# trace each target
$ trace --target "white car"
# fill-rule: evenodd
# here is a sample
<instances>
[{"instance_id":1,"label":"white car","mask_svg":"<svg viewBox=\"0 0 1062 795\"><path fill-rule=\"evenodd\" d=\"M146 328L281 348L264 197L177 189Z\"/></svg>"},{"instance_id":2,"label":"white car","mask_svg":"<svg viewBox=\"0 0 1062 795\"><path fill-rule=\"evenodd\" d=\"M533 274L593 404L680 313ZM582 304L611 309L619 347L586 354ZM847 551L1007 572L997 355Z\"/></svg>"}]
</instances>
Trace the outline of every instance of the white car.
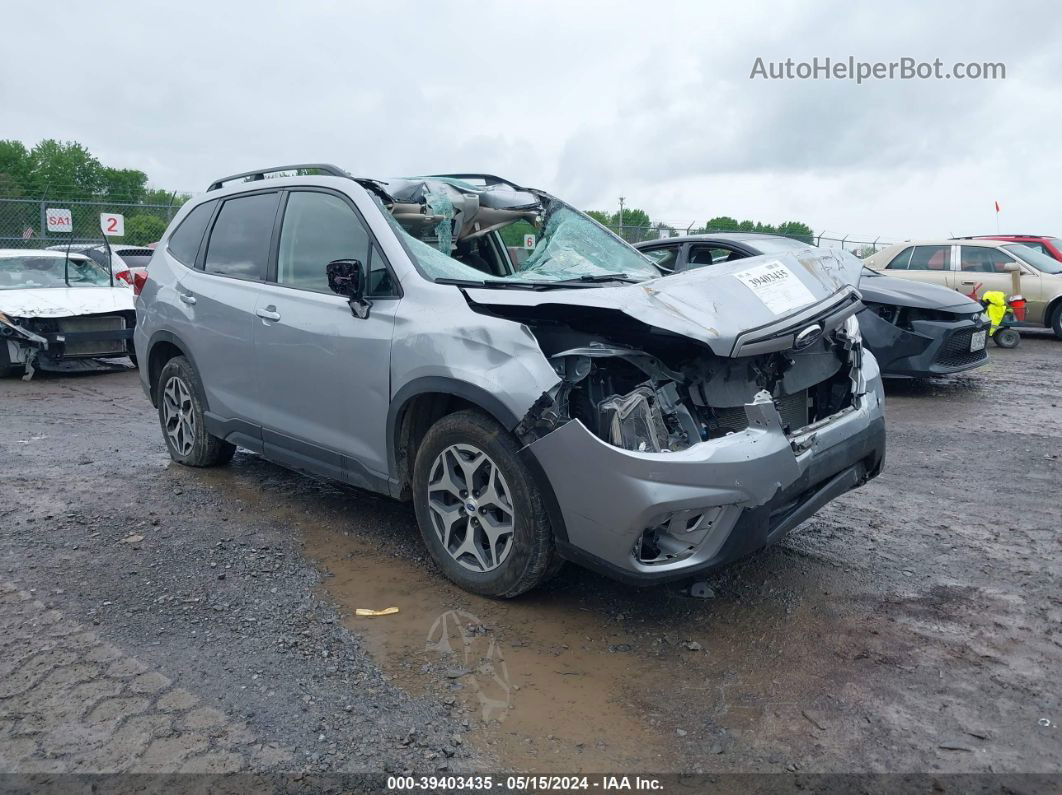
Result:
<instances>
[{"instance_id":1,"label":"white car","mask_svg":"<svg viewBox=\"0 0 1062 795\"><path fill-rule=\"evenodd\" d=\"M111 246L109 252L107 246L102 243L86 243L69 245L69 251L85 255L106 268L108 261L117 280L130 286L132 285L132 265L125 259L124 252L128 251L137 252L143 251L143 247L124 246L116 244ZM66 245L50 245L47 250L65 253L68 249Z\"/></svg>"},{"instance_id":2,"label":"white car","mask_svg":"<svg viewBox=\"0 0 1062 795\"><path fill-rule=\"evenodd\" d=\"M132 354L131 339L136 320L133 289L107 272L106 268L84 254L46 250L0 249L0 376L24 374L28 380L36 370L68 372L116 368L99 360L123 358Z\"/></svg>"}]
</instances>

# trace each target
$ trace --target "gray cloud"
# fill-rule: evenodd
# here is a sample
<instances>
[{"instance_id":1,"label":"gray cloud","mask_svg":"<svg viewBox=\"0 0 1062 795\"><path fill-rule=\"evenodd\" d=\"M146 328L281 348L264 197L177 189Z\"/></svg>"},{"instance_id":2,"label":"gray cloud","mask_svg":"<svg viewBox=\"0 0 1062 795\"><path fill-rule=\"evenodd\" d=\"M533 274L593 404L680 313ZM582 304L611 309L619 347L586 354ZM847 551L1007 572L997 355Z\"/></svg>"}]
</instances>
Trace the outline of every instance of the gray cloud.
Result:
<instances>
[{"instance_id":1,"label":"gray cloud","mask_svg":"<svg viewBox=\"0 0 1062 795\"><path fill-rule=\"evenodd\" d=\"M54 136L84 142L107 163L142 168L160 186L198 191L218 175L278 162L332 160L356 172L379 176L470 169L496 172L552 190L583 206L612 206L620 192L658 218L699 220L717 212L760 218L801 217L820 227L892 231L898 235L980 230L993 218L983 209L998 197L1021 225L1052 227L1058 214L1055 186L1062 162L1054 144L1062 110L1056 79L1062 60L1051 34L1062 18L1053 5L945 3L743 5L720 12L704 4L449 3L444 5L322 3L116 3L58 3L46 26L31 3L5 9L5 45L0 52L1 135L28 141ZM774 60L852 56L862 60L926 59L1006 62L1007 81L901 81L856 85L850 82L748 80L755 57Z\"/></svg>"}]
</instances>

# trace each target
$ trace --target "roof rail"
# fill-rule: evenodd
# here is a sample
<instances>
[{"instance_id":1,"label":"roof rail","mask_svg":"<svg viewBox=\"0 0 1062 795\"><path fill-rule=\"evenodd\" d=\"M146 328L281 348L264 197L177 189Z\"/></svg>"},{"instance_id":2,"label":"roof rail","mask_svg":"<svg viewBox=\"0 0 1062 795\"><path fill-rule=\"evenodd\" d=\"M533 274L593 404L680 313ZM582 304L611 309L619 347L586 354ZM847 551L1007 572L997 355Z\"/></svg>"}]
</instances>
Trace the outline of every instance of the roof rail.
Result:
<instances>
[{"instance_id":1,"label":"roof rail","mask_svg":"<svg viewBox=\"0 0 1062 795\"><path fill-rule=\"evenodd\" d=\"M518 190L523 190L520 186L506 179L491 174L469 173L456 173L452 174L441 174L427 175L430 177L454 179L462 180L477 179L483 180L486 186L503 184Z\"/></svg>"},{"instance_id":2,"label":"roof rail","mask_svg":"<svg viewBox=\"0 0 1062 795\"><path fill-rule=\"evenodd\" d=\"M332 164L315 163L278 166L235 174L218 179L211 183L207 190L210 191L222 188L224 183L239 179L247 181L257 181L265 179L265 175L285 171L308 170L316 170L328 175L348 178L352 178L348 172Z\"/></svg>"}]
</instances>

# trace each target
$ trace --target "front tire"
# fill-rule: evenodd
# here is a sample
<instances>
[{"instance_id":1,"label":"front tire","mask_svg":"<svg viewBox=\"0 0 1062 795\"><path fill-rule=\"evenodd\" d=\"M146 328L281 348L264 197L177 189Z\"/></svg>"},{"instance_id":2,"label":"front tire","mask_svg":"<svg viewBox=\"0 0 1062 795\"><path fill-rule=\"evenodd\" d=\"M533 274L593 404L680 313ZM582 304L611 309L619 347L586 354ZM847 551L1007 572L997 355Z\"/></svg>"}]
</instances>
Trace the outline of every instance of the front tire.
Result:
<instances>
[{"instance_id":1,"label":"front tire","mask_svg":"<svg viewBox=\"0 0 1062 795\"><path fill-rule=\"evenodd\" d=\"M445 416L429 429L417 453L413 476L413 497L420 531L432 559L449 579L468 591L492 597L511 598L534 588L556 573L561 565L538 484L518 455L519 447L510 434L494 420L476 411L466 410Z\"/></svg>"},{"instance_id":2,"label":"front tire","mask_svg":"<svg viewBox=\"0 0 1062 795\"><path fill-rule=\"evenodd\" d=\"M226 463L232 459L236 449L234 445L206 432L202 398L203 392L199 376L189 361L183 355L169 359L162 370L155 388L160 423L167 448L173 460L186 466L207 467Z\"/></svg>"},{"instance_id":3,"label":"front tire","mask_svg":"<svg viewBox=\"0 0 1062 795\"><path fill-rule=\"evenodd\" d=\"M1057 338L1062 339L1062 302L1054 310L1051 322L1051 328Z\"/></svg>"}]
</instances>

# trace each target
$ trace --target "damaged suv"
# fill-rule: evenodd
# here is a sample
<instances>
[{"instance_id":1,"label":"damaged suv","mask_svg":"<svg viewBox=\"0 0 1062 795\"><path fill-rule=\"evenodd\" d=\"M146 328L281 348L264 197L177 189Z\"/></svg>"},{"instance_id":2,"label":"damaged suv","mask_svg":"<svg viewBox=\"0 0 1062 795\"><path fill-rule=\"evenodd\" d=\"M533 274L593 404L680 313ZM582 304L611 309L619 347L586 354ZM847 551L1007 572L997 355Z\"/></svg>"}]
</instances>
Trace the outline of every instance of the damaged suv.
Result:
<instances>
[{"instance_id":1,"label":"damaged suv","mask_svg":"<svg viewBox=\"0 0 1062 795\"><path fill-rule=\"evenodd\" d=\"M238 445L287 467L413 501L421 533L433 559L449 578L470 591L507 598L533 588L570 559L632 583L658 582L689 577L772 543L832 499L877 475L884 461L883 397L877 363L861 344L855 312L861 307L850 262L825 252L754 258L708 270L664 276L653 263L592 219L546 193L483 174L380 180L354 178L332 166L302 164L223 178L180 210L157 249L137 306L135 340L144 388L156 406L169 454L182 465L207 466L229 461Z\"/></svg>"}]
</instances>

